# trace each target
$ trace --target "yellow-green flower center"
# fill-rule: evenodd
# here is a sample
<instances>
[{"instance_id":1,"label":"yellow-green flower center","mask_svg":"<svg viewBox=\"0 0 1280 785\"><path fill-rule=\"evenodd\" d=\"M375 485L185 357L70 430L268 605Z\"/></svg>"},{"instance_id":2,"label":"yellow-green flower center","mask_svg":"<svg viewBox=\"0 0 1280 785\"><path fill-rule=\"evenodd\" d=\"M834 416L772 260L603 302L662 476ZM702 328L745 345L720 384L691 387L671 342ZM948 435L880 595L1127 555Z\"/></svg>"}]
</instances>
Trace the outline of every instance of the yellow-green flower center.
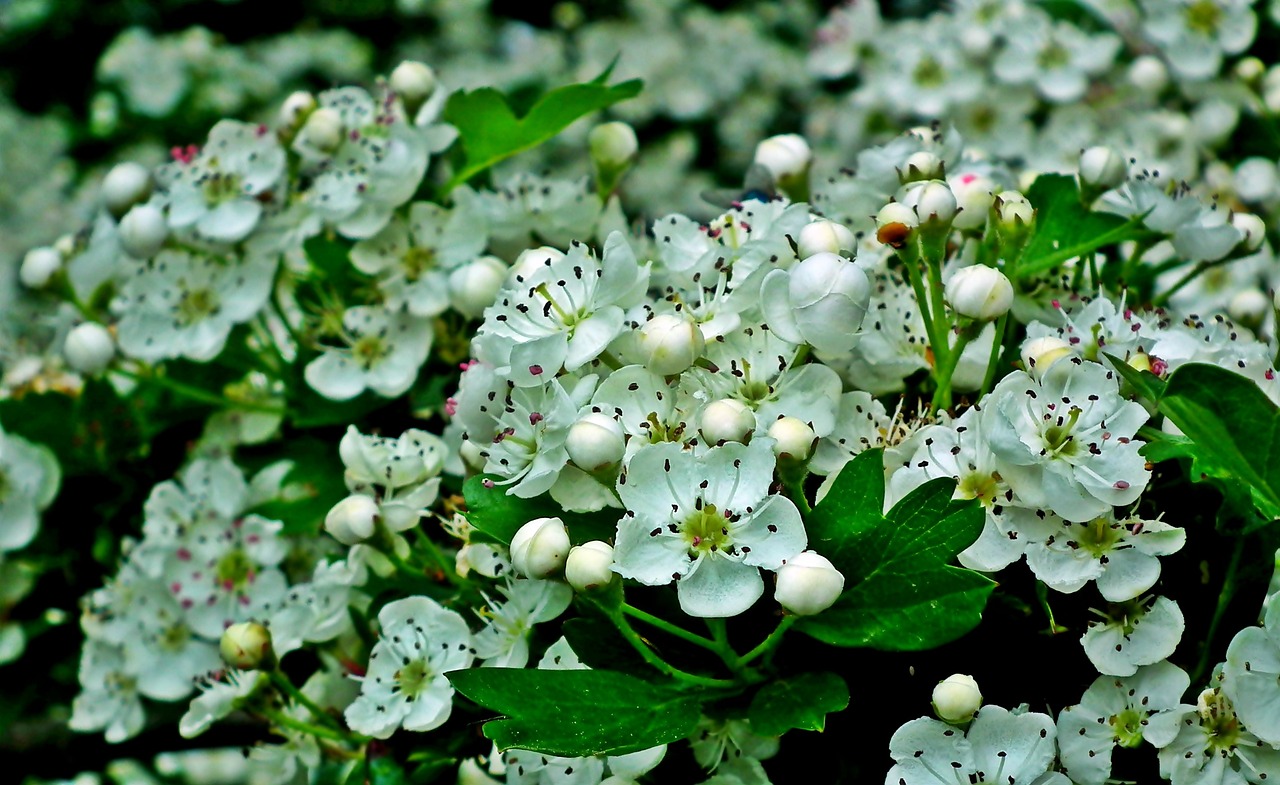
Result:
<instances>
[{"instance_id":1,"label":"yellow-green flower center","mask_svg":"<svg viewBox=\"0 0 1280 785\"><path fill-rule=\"evenodd\" d=\"M680 530L687 544L691 557L722 550L732 542L728 534L727 520L722 512L718 510L715 505L707 504L686 519Z\"/></svg>"}]
</instances>

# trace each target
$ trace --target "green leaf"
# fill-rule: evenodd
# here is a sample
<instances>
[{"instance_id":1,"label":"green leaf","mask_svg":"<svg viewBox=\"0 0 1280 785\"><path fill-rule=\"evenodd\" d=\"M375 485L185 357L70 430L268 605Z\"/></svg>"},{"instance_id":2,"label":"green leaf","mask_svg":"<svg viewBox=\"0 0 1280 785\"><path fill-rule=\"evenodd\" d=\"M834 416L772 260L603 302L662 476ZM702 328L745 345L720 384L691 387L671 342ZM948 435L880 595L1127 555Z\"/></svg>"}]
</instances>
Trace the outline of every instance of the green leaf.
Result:
<instances>
[{"instance_id":1,"label":"green leaf","mask_svg":"<svg viewBox=\"0 0 1280 785\"><path fill-rule=\"evenodd\" d=\"M284 458L292 461L294 465L283 479L281 497L257 506L251 511L265 517L283 522L283 532L288 535L317 535L321 532L324 518L333 507L348 494L343 482L332 480L342 476L344 468L335 444L312 437L306 436L289 440L282 452L272 452L272 459Z\"/></svg>"},{"instance_id":2,"label":"green leaf","mask_svg":"<svg viewBox=\"0 0 1280 785\"><path fill-rule=\"evenodd\" d=\"M1270 520L1280 518L1280 411L1253 381L1228 370L1210 364L1192 363L1180 367L1171 376L1159 401L1159 408L1195 445L1206 461L1201 465L1210 467L1214 475L1237 478L1248 485L1259 511Z\"/></svg>"},{"instance_id":3,"label":"green leaf","mask_svg":"<svg viewBox=\"0 0 1280 785\"><path fill-rule=\"evenodd\" d=\"M1073 176L1062 174L1044 174L1037 178L1026 195L1036 212L1036 230L1022 251L1021 260L1016 269L1018 277L1023 278L1043 273L1071 259L1137 236L1141 230L1141 216L1126 220L1120 216L1092 211L1082 204L1077 182Z\"/></svg>"},{"instance_id":4,"label":"green leaf","mask_svg":"<svg viewBox=\"0 0 1280 785\"><path fill-rule=\"evenodd\" d=\"M146 447L138 410L142 407L142 396L123 400L104 379L90 379L77 397L54 391L35 393L0 400L0 426L6 431L47 447L57 458L63 474L69 476L104 472L119 468L120 462L140 454Z\"/></svg>"},{"instance_id":5,"label":"green leaf","mask_svg":"<svg viewBox=\"0 0 1280 785\"><path fill-rule=\"evenodd\" d=\"M762 688L753 698L748 715L754 732L766 736L779 736L793 728L818 731L824 730L827 714L842 711L848 706L850 697L847 685L839 675L828 672L800 674L773 682Z\"/></svg>"},{"instance_id":6,"label":"green leaf","mask_svg":"<svg viewBox=\"0 0 1280 785\"><path fill-rule=\"evenodd\" d=\"M544 94L523 117L517 117L508 100L500 91L488 87L470 91L459 91L450 96L443 113L444 119L456 127L465 153L465 163L445 188L446 192L506 158L536 146L555 136L576 120L620 101L636 96L642 88L642 81L635 79L612 85L604 85L611 68L591 82L562 86Z\"/></svg>"},{"instance_id":7,"label":"green leaf","mask_svg":"<svg viewBox=\"0 0 1280 785\"><path fill-rule=\"evenodd\" d=\"M885 516L881 514L884 486L881 451L863 451L841 471L829 493L805 520L812 548L828 557L846 577L846 590L832 607L820 614L799 620L796 628L830 645L898 650L925 650L958 638L977 625L995 583L980 574L947 563L976 540L984 525L984 511L976 501L952 501L955 482L947 478L932 480L913 491Z\"/></svg>"},{"instance_id":8,"label":"green leaf","mask_svg":"<svg viewBox=\"0 0 1280 785\"><path fill-rule=\"evenodd\" d=\"M483 733L503 750L514 747L552 755L572 757L627 754L685 738L693 732L700 716L700 698L686 689L678 690L657 686L623 673L603 670L557 670L479 668L450 672L447 676L459 692L480 705L505 715L484 724Z\"/></svg>"},{"instance_id":9,"label":"green leaf","mask_svg":"<svg viewBox=\"0 0 1280 785\"><path fill-rule=\"evenodd\" d=\"M468 512L467 518L474 528L498 542L509 544L516 531L527 522L542 517L560 517L566 525L572 542L578 544L593 540L607 540L614 536L619 513L606 510L597 513L583 514L566 512L547 496L525 499L507 493L508 486L494 484L486 488L486 481L502 481L495 474L470 477L464 484L463 492Z\"/></svg>"}]
</instances>

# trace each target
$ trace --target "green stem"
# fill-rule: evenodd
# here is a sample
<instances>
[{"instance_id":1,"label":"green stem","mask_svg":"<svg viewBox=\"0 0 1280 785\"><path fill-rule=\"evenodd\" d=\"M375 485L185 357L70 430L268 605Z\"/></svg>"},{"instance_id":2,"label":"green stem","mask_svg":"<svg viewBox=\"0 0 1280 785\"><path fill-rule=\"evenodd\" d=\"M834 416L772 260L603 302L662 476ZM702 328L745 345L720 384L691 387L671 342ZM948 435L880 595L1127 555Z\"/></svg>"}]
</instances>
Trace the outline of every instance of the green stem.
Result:
<instances>
[{"instance_id":1,"label":"green stem","mask_svg":"<svg viewBox=\"0 0 1280 785\"><path fill-rule=\"evenodd\" d=\"M623 602L621 606L622 613L659 629L673 636L695 645L713 652L719 653L716 643L704 637L686 630L661 618Z\"/></svg>"},{"instance_id":2,"label":"green stem","mask_svg":"<svg viewBox=\"0 0 1280 785\"><path fill-rule=\"evenodd\" d=\"M430 563L430 565L441 572L446 579L455 586L461 588L469 586L457 573L456 563L445 555L427 533L418 528L408 530L412 537L412 544L415 552L425 554Z\"/></svg>"},{"instance_id":3,"label":"green stem","mask_svg":"<svg viewBox=\"0 0 1280 785\"><path fill-rule=\"evenodd\" d=\"M722 618L708 618L704 620L712 634L717 647L716 652L732 671L737 672L741 670L740 657L729 642L726 621Z\"/></svg>"},{"instance_id":4,"label":"green stem","mask_svg":"<svg viewBox=\"0 0 1280 785\"><path fill-rule=\"evenodd\" d=\"M987 365L979 395L979 399L984 398L993 385L1002 348L1009 318L1009 311L997 319L994 338Z\"/></svg>"},{"instance_id":5,"label":"green stem","mask_svg":"<svg viewBox=\"0 0 1280 785\"><path fill-rule=\"evenodd\" d=\"M1049 634L1056 635L1068 631L1068 628L1058 625L1048 601L1048 587L1041 581L1037 580L1036 585L1036 591L1037 599L1042 608L1045 612L1049 623Z\"/></svg>"},{"instance_id":6,"label":"green stem","mask_svg":"<svg viewBox=\"0 0 1280 785\"><path fill-rule=\"evenodd\" d=\"M920 272L915 266L914 260L906 260L905 266L909 281L916 296L917 304L920 309L928 340L933 351L936 364L945 354L945 347L935 332L934 322L927 295Z\"/></svg>"},{"instance_id":7,"label":"green stem","mask_svg":"<svg viewBox=\"0 0 1280 785\"><path fill-rule=\"evenodd\" d=\"M344 742L356 742L354 737L342 731L309 723L293 718L282 712L266 708L261 708L257 711L277 726L284 727L321 738Z\"/></svg>"},{"instance_id":8,"label":"green stem","mask_svg":"<svg viewBox=\"0 0 1280 785\"><path fill-rule=\"evenodd\" d=\"M284 415L284 408L247 401L235 401L215 393L162 376L140 373L121 367L115 367L112 372L145 384L150 384L189 399L221 408L234 409Z\"/></svg>"},{"instance_id":9,"label":"green stem","mask_svg":"<svg viewBox=\"0 0 1280 785\"><path fill-rule=\"evenodd\" d=\"M1225 572L1216 607L1207 633L1201 644L1200 657L1191 677L1191 684L1200 684L1210 666L1213 643L1226 610L1234 594L1236 576L1245 546L1245 537L1239 536L1236 541L1229 564Z\"/></svg>"},{"instance_id":10,"label":"green stem","mask_svg":"<svg viewBox=\"0 0 1280 785\"><path fill-rule=\"evenodd\" d=\"M971 339L969 330L965 330L958 336L955 346L951 349L946 363L937 379L937 386L931 404L931 408L933 412L950 408L952 400L951 391L951 380L960 359L963 351Z\"/></svg>"},{"instance_id":11,"label":"green stem","mask_svg":"<svg viewBox=\"0 0 1280 785\"><path fill-rule=\"evenodd\" d=\"M295 686L287 676L277 669L268 672L269 678L279 689L301 705L308 709L316 719L327 725L340 729L341 727L337 720Z\"/></svg>"},{"instance_id":12,"label":"green stem","mask_svg":"<svg viewBox=\"0 0 1280 785\"><path fill-rule=\"evenodd\" d=\"M1210 262L1206 261L1199 262L1169 289L1153 299L1153 307L1160 307L1167 303L1171 296L1193 281L1198 276L1207 270L1234 260L1234 256L1227 258Z\"/></svg>"},{"instance_id":13,"label":"green stem","mask_svg":"<svg viewBox=\"0 0 1280 785\"><path fill-rule=\"evenodd\" d=\"M698 686L716 688L730 688L738 686L736 682L732 681L701 676L683 671L667 662L655 652L650 647L630 625L622 612L615 610L605 610L608 616L625 639L648 664L663 673L679 681Z\"/></svg>"},{"instance_id":14,"label":"green stem","mask_svg":"<svg viewBox=\"0 0 1280 785\"><path fill-rule=\"evenodd\" d=\"M788 629L798 621L800 617L792 615L787 615L782 619L774 630L757 646L739 658L740 664L744 666L762 656L771 653L780 643Z\"/></svg>"}]
</instances>

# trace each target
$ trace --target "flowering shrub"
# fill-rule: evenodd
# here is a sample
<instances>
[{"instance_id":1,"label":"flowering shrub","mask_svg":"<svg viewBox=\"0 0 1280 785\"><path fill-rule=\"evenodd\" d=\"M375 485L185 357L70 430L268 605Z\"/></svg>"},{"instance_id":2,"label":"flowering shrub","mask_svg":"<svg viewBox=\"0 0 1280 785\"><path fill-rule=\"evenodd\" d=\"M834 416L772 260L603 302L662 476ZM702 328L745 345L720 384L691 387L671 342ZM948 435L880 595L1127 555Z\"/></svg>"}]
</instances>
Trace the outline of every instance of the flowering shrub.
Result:
<instances>
[{"instance_id":1,"label":"flowering shrub","mask_svg":"<svg viewBox=\"0 0 1280 785\"><path fill-rule=\"evenodd\" d=\"M133 114L158 121L219 95L218 78L248 70L196 138L175 138L162 162L144 148L65 193L66 171L50 171L53 232L7 262L0 410L0 662L9 674L2 746L24 781L322 783L754 784L801 781L1098 785L1111 781L1256 784L1280 776L1280 538L1280 477L1274 239L1279 68L1260 59L1280 22L1244 0L1046 5L973 1L921 17L896 16L857 0L828 12L635 5L609 21L558 6L560 33L458 8L429 51L365 80L368 47L310 32L291 66L268 46L125 31L103 56L97 73ZM513 37L488 69L464 50L465 21ZM99 757L58 760L64 728L115 744ZM678 149L694 130L723 146L698 169ZM313 59L343 85L293 91L291 81ZM600 57L643 35L653 48ZM101 138L128 132L98 117ZM151 74L151 59L188 65Z\"/></svg>"}]
</instances>

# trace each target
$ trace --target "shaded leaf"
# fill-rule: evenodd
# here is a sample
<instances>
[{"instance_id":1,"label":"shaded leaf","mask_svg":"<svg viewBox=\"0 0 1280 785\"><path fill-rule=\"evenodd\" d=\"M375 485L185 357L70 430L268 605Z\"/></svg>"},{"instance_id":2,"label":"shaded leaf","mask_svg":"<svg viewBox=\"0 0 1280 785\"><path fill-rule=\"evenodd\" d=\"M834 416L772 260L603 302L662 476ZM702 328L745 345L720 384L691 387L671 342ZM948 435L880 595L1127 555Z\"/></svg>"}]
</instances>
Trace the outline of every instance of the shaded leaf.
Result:
<instances>
[{"instance_id":1,"label":"shaded leaf","mask_svg":"<svg viewBox=\"0 0 1280 785\"><path fill-rule=\"evenodd\" d=\"M839 676L831 672L801 673L763 686L753 699L748 712L753 732L766 736L779 736L792 728L820 731L824 729L827 714L842 711L848 706L850 697L847 683Z\"/></svg>"}]
</instances>

